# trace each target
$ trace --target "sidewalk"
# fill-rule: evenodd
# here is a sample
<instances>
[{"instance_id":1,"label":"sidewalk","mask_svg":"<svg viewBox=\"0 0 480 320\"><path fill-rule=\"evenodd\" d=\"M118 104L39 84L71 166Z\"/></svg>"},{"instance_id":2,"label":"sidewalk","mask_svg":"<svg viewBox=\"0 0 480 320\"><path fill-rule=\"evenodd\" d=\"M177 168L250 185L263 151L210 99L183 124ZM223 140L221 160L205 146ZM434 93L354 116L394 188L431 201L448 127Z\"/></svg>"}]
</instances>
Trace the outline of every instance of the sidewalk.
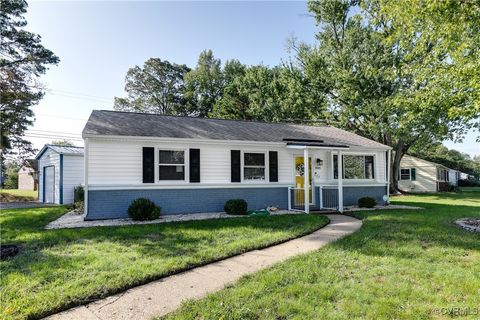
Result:
<instances>
[{"instance_id":1,"label":"sidewalk","mask_svg":"<svg viewBox=\"0 0 480 320\"><path fill-rule=\"evenodd\" d=\"M198 299L208 294L222 289L227 285L231 284L245 275L250 274L297 255L307 253L318 249L325 245L342 237L353 233L361 227L362 222L352 217L340 215L327 215L331 221L329 225L310 234L275 246L259 250L255 250L174 275L140 286L128 290L122 293L48 317L51 320L80 319L84 320L129 319L150 319L154 316L161 316L173 311L179 307L182 301L189 299Z\"/></svg>"}]
</instances>

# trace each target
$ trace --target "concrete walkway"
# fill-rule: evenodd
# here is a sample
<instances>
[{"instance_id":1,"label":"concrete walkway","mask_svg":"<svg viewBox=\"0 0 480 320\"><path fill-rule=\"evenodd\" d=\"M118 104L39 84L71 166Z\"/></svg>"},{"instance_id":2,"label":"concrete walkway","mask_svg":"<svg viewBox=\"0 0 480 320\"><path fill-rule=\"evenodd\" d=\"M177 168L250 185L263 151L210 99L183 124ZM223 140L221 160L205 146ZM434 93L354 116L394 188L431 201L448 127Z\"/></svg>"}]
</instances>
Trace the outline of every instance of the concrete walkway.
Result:
<instances>
[{"instance_id":1,"label":"concrete walkway","mask_svg":"<svg viewBox=\"0 0 480 320\"><path fill-rule=\"evenodd\" d=\"M182 301L189 299L199 299L210 293L215 292L236 281L245 275L250 274L297 255L307 253L318 249L325 245L342 237L353 233L361 227L362 222L352 217L340 215L327 215L331 221L329 225L306 236L264 249L252 251L216 262L130 289L122 293L79 307L51 316L47 319L56 320L75 319L90 320L123 319L150 319L155 316L161 316L173 311L179 307Z\"/></svg>"}]
</instances>

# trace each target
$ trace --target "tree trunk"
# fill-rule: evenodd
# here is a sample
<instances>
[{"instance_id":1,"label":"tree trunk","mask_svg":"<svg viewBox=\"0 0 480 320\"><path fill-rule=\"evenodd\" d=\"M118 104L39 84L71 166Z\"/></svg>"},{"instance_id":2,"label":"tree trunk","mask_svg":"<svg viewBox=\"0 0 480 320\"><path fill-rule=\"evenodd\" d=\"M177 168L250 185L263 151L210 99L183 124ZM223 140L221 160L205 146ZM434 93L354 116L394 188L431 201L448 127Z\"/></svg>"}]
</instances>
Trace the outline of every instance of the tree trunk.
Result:
<instances>
[{"instance_id":1,"label":"tree trunk","mask_svg":"<svg viewBox=\"0 0 480 320\"><path fill-rule=\"evenodd\" d=\"M400 173L400 163L403 156L408 150L409 146L405 144L401 139L395 145L393 149L392 159L390 161L391 169L390 186L391 194L400 194L401 192L398 186L398 181Z\"/></svg>"}]
</instances>

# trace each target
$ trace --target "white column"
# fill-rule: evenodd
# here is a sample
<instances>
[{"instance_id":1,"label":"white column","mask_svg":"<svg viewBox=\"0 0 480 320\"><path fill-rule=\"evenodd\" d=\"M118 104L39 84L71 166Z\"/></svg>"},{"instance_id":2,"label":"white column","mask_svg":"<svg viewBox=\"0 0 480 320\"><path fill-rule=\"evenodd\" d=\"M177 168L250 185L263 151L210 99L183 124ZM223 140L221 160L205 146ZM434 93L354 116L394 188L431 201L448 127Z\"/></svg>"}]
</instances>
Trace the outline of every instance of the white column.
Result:
<instances>
[{"instance_id":1,"label":"white column","mask_svg":"<svg viewBox=\"0 0 480 320\"><path fill-rule=\"evenodd\" d=\"M337 179L338 183L338 210L342 213L344 209L343 206L343 167L342 162L343 164L342 157L342 153L339 149L338 153L337 164L337 169L338 175Z\"/></svg>"},{"instance_id":2,"label":"white column","mask_svg":"<svg viewBox=\"0 0 480 320\"><path fill-rule=\"evenodd\" d=\"M304 151L304 191L305 197L304 195L305 201L305 213L309 213L309 187L309 169L310 171L309 164L309 153L307 148L305 148Z\"/></svg>"},{"instance_id":3,"label":"white column","mask_svg":"<svg viewBox=\"0 0 480 320\"><path fill-rule=\"evenodd\" d=\"M84 141L84 216L86 216L88 212L88 138L85 138Z\"/></svg>"},{"instance_id":4,"label":"white column","mask_svg":"<svg viewBox=\"0 0 480 320\"><path fill-rule=\"evenodd\" d=\"M389 198L390 181L391 169L391 149L388 150L387 168L387 197ZM389 203L389 200L388 201Z\"/></svg>"}]
</instances>

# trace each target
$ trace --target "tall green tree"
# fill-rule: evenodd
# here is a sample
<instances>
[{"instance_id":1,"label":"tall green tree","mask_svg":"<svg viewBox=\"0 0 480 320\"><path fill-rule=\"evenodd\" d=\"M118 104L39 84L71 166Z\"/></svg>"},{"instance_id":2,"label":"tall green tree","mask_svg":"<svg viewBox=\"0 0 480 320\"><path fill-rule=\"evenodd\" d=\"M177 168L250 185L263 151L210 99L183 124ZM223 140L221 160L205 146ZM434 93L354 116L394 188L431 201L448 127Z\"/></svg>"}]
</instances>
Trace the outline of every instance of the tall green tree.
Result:
<instances>
[{"instance_id":1,"label":"tall green tree","mask_svg":"<svg viewBox=\"0 0 480 320\"><path fill-rule=\"evenodd\" d=\"M39 77L46 72L48 65L57 65L60 59L41 44L41 37L23 28L28 24L24 16L27 10L27 2L22 0L0 0L0 36L1 40L0 51L0 145L2 157L14 148L19 149L21 154L27 154L32 152L31 143L23 138L24 132L34 122L34 113L31 108L39 102L44 94L44 90L39 81Z\"/></svg>"},{"instance_id":2,"label":"tall green tree","mask_svg":"<svg viewBox=\"0 0 480 320\"><path fill-rule=\"evenodd\" d=\"M124 98L115 97L114 102L114 109L121 111L138 112L155 113L169 115L182 115L187 114L183 95L184 91L184 77L190 69L185 65L181 65L156 58L151 58L144 63L143 67L136 66L128 70L125 80L125 90L128 96Z\"/></svg>"},{"instance_id":3,"label":"tall green tree","mask_svg":"<svg viewBox=\"0 0 480 320\"><path fill-rule=\"evenodd\" d=\"M221 60L215 58L211 50L206 50L200 53L196 67L189 72L188 73L185 78L185 98L189 106L189 111L192 115L200 117L207 117L209 113L213 110L214 105L221 99L225 81L221 66Z\"/></svg>"},{"instance_id":4,"label":"tall green tree","mask_svg":"<svg viewBox=\"0 0 480 320\"><path fill-rule=\"evenodd\" d=\"M261 65L246 68L243 74L239 74L231 81L226 84L222 98L215 106L211 116L223 118L267 121L274 122L285 121L304 122L310 119L316 119L322 116L324 103L321 98L314 96L314 92L300 70L290 65L280 66L273 68Z\"/></svg>"},{"instance_id":5,"label":"tall green tree","mask_svg":"<svg viewBox=\"0 0 480 320\"><path fill-rule=\"evenodd\" d=\"M421 50L416 48L420 41L414 39L406 40L400 37L405 35L401 30L406 17L399 19L400 11L395 14L385 14L394 10L388 7L391 1L323 0L309 2L309 9L315 16L320 29L317 35L318 44L314 46L301 45L297 47L299 63L304 69L307 76L317 89L325 93L329 100L332 123L391 146L395 150L392 165L392 176L393 188L398 190L398 171L401 158L411 147L445 139L461 137L472 124L475 114L474 108L469 108L475 103L476 95L470 93L476 90L472 83L463 78L457 79L452 75L462 72L467 60L455 58L451 46L444 47L437 52L433 50L441 40L436 39L429 33L430 41L426 41L427 49ZM419 37L424 30L422 25L412 29L411 37ZM452 40L452 44L463 46L463 39ZM471 31L475 31L472 26L465 25ZM471 111L459 113L458 109ZM441 24L442 20L431 22ZM476 42L477 51L480 42Z\"/></svg>"}]
</instances>

